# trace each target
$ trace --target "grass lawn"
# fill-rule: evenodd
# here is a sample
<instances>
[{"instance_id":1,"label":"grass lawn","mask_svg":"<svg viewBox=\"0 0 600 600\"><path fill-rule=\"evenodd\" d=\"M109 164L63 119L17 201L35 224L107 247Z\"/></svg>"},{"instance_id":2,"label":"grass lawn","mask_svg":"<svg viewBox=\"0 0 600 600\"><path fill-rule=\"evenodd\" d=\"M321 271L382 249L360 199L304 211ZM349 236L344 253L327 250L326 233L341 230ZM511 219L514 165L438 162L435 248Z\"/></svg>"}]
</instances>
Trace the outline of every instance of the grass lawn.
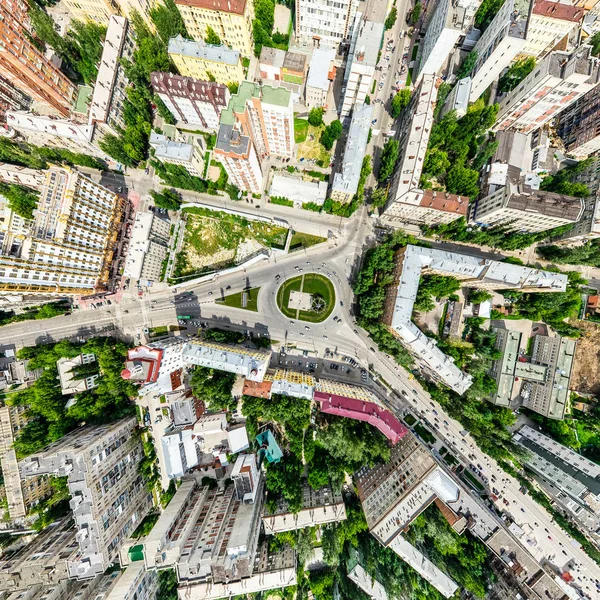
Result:
<instances>
[{"instance_id":1,"label":"grass lawn","mask_svg":"<svg viewBox=\"0 0 600 600\"><path fill-rule=\"evenodd\" d=\"M319 274L311 273L289 279L282 284L278 291L277 298L277 303L279 308L285 316L294 319L316 323L324 321L331 313L335 306L335 293L333 285L329 279ZM311 311L302 311L288 308L290 293L293 291L301 291L312 295L317 294L321 295L325 301L325 307L323 311L319 313Z\"/></svg>"},{"instance_id":2,"label":"grass lawn","mask_svg":"<svg viewBox=\"0 0 600 600\"><path fill-rule=\"evenodd\" d=\"M307 137L309 125L307 120L303 119L295 118L294 122L295 142L299 144L303 143Z\"/></svg>"},{"instance_id":3,"label":"grass lawn","mask_svg":"<svg viewBox=\"0 0 600 600\"><path fill-rule=\"evenodd\" d=\"M431 432L425 427L421 423L417 423L414 427L415 432L427 443L431 444L435 444L435 438Z\"/></svg>"},{"instance_id":4,"label":"grass lawn","mask_svg":"<svg viewBox=\"0 0 600 600\"><path fill-rule=\"evenodd\" d=\"M149 329L149 334L152 336L160 335L168 333L168 327L166 326L158 326Z\"/></svg>"},{"instance_id":5,"label":"grass lawn","mask_svg":"<svg viewBox=\"0 0 600 600\"><path fill-rule=\"evenodd\" d=\"M294 232L291 239L290 246L290 251L292 251L301 248L307 248L314 245L322 243L327 241L327 239L322 237L304 233L300 232Z\"/></svg>"},{"instance_id":6,"label":"grass lawn","mask_svg":"<svg viewBox=\"0 0 600 600\"><path fill-rule=\"evenodd\" d=\"M258 311L257 302L260 287L256 287L245 291L228 295L221 299L217 300L218 303L226 306L238 308L256 312ZM242 296L246 293L247 301L246 307L242 305Z\"/></svg>"},{"instance_id":7,"label":"grass lawn","mask_svg":"<svg viewBox=\"0 0 600 600\"><path fill-rule=\"evenodd\" d=\"M416 422L416 418L411 414L407 414L404 418L405 423L409 426L412 427Z\"/></svg>"},{"instance_id":8,"label":"grass lawn","mask_svg":"<svg viewBox=\"0 0 600 600\"><path fill-rule=\"evenodd\" d=\"M297 159L309 159L320 160L329 164L331 153L326 150L320 143L319 141L321 134L325 127L324 124L317 128L307 123L308 125L308 129L305 141L299 144L297 154Z\"/></svg>"}]
</instances>

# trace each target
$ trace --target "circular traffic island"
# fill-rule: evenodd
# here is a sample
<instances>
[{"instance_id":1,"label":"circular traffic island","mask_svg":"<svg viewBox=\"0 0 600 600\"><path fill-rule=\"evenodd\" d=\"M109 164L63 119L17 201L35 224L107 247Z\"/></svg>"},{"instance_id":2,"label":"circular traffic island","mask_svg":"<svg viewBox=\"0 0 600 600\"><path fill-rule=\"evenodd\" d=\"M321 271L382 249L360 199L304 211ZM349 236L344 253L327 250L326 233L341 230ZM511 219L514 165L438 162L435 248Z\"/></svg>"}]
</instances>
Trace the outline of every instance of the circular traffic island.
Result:
<instances>
[{"instance_id":1,"label":"circular traffic island","mask_svg":"<svg viewBox=\"0 0 600 600\"><path fill-rule=\"evenodd\" d=\"M277 306L283 314L291 319L315 323L322 322L329 317L335 306L335 291L332 282L325 276L315 273L309 273L283 281L277 293Z\"/></svg>"}]
</instances>

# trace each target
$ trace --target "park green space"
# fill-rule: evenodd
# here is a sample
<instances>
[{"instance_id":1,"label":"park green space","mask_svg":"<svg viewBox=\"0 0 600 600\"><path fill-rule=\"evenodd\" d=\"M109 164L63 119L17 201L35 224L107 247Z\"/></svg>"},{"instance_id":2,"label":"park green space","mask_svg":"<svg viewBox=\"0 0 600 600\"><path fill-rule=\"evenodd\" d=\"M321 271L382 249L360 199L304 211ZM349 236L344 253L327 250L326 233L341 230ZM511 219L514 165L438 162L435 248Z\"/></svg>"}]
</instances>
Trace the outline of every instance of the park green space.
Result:
<instances>
[{"instance_id":1,"label":"park green space","mask_svg":"<svg viewBox=\"0 0 600 600\"><path fill-rule=\"evenodd\" d=\"M256 312L258 311L257 302L260 286L232 294L226 296L222 299L217 300L218 303L227 306ZM244 306L242 301L244 293L246 296L246 306Z\"/></svg>"},{"instance_id":2,"label":"park green space","mask_svg":"<svg viewBox=\"0 0 600 600\"><path fill-rule=\"evenodd\" d=\"M333 285L327 277L316 273L307 273L307 274L292 278L285 281L278 290L277 299L277 303L279 308L284 315L290 318L314 323L321 322L327 319L333 310L335 303L335 293ZM290 295L292 291L297 291L322 296L325 301L325 309L320 313L316 313L312 311L304 311L288 308Z\"/></svg>"}]
</instances>

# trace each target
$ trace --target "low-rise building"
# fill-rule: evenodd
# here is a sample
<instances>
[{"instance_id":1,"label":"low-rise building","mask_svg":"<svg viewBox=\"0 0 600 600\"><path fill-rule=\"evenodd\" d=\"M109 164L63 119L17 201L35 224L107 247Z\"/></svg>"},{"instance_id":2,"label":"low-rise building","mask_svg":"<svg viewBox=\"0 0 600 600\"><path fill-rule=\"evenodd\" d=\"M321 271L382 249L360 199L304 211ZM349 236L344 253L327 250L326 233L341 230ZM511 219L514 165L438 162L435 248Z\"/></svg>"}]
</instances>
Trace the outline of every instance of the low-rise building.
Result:
<instances>
[{"instance_id":1,"label":"low-rise building","mask_svg":"<svg viewBox=\"0 0 600 600\"><path fill-rule=\"evenodd\" d=\"M471 385L472 377L455 366L452 358L441 351L433 340L427 337L412 321L413 308L422 274L429 273L454 276L465 286L492 289L510 289L541 292L565 291L567 282L565 275L512 264L489 260L478 257L409 245L396 253L393 281L387 288L382 320L390 330L416 358L424 372L435 380L439 380L458 393L463 394Z\"/></svg>"},{"instance_id":2,"label":"low-rise building","mask_svg":"<svg viewBox=\"0 0 600 600\"><path fill-rule=\"evenodd\" d=\"M137 211L132 229L124 271L124 275L139 281L160 281L164 262L167 258L170 235L170 221L160 218L152 212L141 212Z\"/></svg>"},{"instance_id":3,"label":"low-rise building","mask_svg":"<svg viewBox=\"0 0 600 600\"><path fill-rule=\"evenodd\" d=\"M303 479L302 486L302 505L299 511L291 512L287 501L278 497L276 507L272 510L267 508L263 517L263 526L267 535L330 523L337 523L346 519L346 510L341 492L333 489L330 485L315 490Z\"/></svg>"},{"instance_id":4,"label":"low-rise building","mask_svg":"<svg viewBox=\"0 0 600 600\"><path fill-rule=\"evenodd\" d=\"M191 426L180 426L171 428L166 430L160 441L162 447L164 459L164 468L169 479L180 478L190 469L199 464L198 450L193 435L193 431Z\"/></svg>"},{"instance_id":5,"label":"low-rise building","mask_svg":"<svg viewBox=\"0 0 600 600\"><path fill-rule=\"evenodd\" d=\"M230 93L228 87L222 83L202 81L169 73L153 72L150 77L152 87L179 124L192 126L205 131L217 132L222 111L226 109L230 98Z\"/></svg>"},{"instance_id":6,"label":"low-rise building","mask_svg":"<svg viewBox=\"0 0 600 600\"><path fill-rule=\"evenodd\" d=\"M259 60L260 79L282 82L299 85L303 84L306 76L307 64L307 56L301 53L286 51L274 48L263 46Z\"/></svg>"},{"instance_id":7,"label":"low-rise building","mask_svg":"<svg viewBox=\"0 0 600 600\"><path fill-rule=\"evenodd\" d=\"M190 175L198 177L203 177L205 166L204 159L205 149L201 138L194 137L190 137L190 143L175 141L153 131L150 136L149 144L154 150L154 157L161 162L179 165L185 168Z\"/></svg>"},{"instance_id":8,"label":"low-rise building","mask_svg":"<svg viewBox=\"0 0 600 600\"><path fill-rule=\"evenodd\" d=\"M76 539L79 545L79 552L67 561L68 574L69 578L86 579L103 573L116 558L121 544L131 533L152 507L152 499L136 467L143 456L142 441L133 433L137 425L137 418L127 418L108 425L81 428L70 433L41 452L29 456L18 465L23 478L45 474L68 477L68 485L71 496L70 505L77 528Z\"/></svg>"},{"instance_id":9,"label":"low-rise building","mask_svg":"<svg viewBox=\"0 0 600 600\"><path fill-rule=\"evenodd\" d=\"M509 183L498 190L487 196L478 200L475 206L470 220L478 225L491 226L502 226L510 230L534 233L548 230L565 225L576 223L583 215L585 203L583 199L556 193L536 190L527 185Z\"/></svg>"},{"instance_id":10,"label":"low-rise building","mask_svg":"<svg viewBox=\"0 0 600 600\"><path fill-rule=\"evenodd\" d=\"M384 32L384 24L372 21L365 21L361 19L358 24L358 30L357 35L353 37L348 60L344 76L342 94L343 99L340 114L342 118L349 116L354 107L363 107L367 96L371 93L371 86L373 81Z\"/></svg>"},{"instance_id":11,"label":"low-rise building","mask_svg":"<svg viewBox=\"0 0 600 600\"><path fill-rule=\"evenodd\" d=\"M326 198L327 192L327 182L321 181L312 182L284 175L276 174L272 180L269 195L272 197L284 198L294 202L295 207L300 207L304 204L308 203L315 204L322 206Z\"/></svg>"},{"instance_id":12,"label":"low-rise building","mask_svg":"<svg viewBox=\"0 0 600 600\"><path fill-rule=\"evenodd\" d=\"M340 172L335 173L330 195L333 200L345 203L351 201L357 192L361 171L361 166L366 153L373 111L373 106L369 104L353 105L354 109L351 122L346 141Z\"/></svg>"},{"instance_id":13,"label":"low-rise building","mask_svg":"<svg viewBox=\"0 0 600 600\"><path fill-rule=\"evenodd\" d=\"M471 77L466 77L457 81L447 98L440 113L441 118L451 111L455 111L457 118L460 118L466 114L469 103L469 98L472 85L472 81Z\"/></svg>"},{"instance_id":14,"label":"low-rise building","mask_svg":"<svg viewBox=\"0 0 600 600\"><path fill-rule=\"evenodd\" d=\"M327 107L327 101L329 92L335 73L335 68L333 65L335 57L335 50L317 48L313 52L309 68L305 89L305 103L308 109L319 107Z\"/></svg>"},{"instance_id":15,"label":"low-rise building","mask_svg":"<svg viewBox=\"0 0 600 600\"><path fill-rule=\"evenodd\" d=\"M187 40L180 35L169 40L168 52L171 59L181 75L204 81L212 80L225 85L230 82L240 82L244 80L244 71L241 59L241 54L238 50L230 49L223 45L213 45L200 41Z\"/></svg>"},{"instance_id":16,"label":"low-rise building","mask_svg":"<svg viewBox=\"0 0 600 600\"><path fill-rule=\"evenodd\" d=\"M97 380L100 376L99 372L86 376L79 377L75 375L74 370L85 365L93 365L96 361L96 356L92 353L85 353L72 358L60 358L57 362L57 367L62 395L72 395L92 389L98 386Z\"/></svg>"}]
</instances>

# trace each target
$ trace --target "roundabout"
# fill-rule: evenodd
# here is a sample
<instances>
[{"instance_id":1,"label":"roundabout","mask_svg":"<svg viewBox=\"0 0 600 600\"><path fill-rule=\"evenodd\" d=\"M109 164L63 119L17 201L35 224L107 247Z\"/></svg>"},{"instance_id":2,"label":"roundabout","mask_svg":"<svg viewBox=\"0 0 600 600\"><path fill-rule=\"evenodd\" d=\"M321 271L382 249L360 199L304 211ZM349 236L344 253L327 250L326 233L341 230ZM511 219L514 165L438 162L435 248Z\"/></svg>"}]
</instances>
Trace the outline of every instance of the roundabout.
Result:
<instances>
[{"instance_id":1,"label":"roundabout","mask_svg":"<svg viewBox=\"0 0 600 600\"><path fill-rule=\"evenodd\" d=\"M277 292L277 307L287 317L291 319L315 323L323 322L329 317L335 306L335 292L333 284L329 278L317 273L309 273L288 279L282 283Z\"/></svg>"}]
</instances>

